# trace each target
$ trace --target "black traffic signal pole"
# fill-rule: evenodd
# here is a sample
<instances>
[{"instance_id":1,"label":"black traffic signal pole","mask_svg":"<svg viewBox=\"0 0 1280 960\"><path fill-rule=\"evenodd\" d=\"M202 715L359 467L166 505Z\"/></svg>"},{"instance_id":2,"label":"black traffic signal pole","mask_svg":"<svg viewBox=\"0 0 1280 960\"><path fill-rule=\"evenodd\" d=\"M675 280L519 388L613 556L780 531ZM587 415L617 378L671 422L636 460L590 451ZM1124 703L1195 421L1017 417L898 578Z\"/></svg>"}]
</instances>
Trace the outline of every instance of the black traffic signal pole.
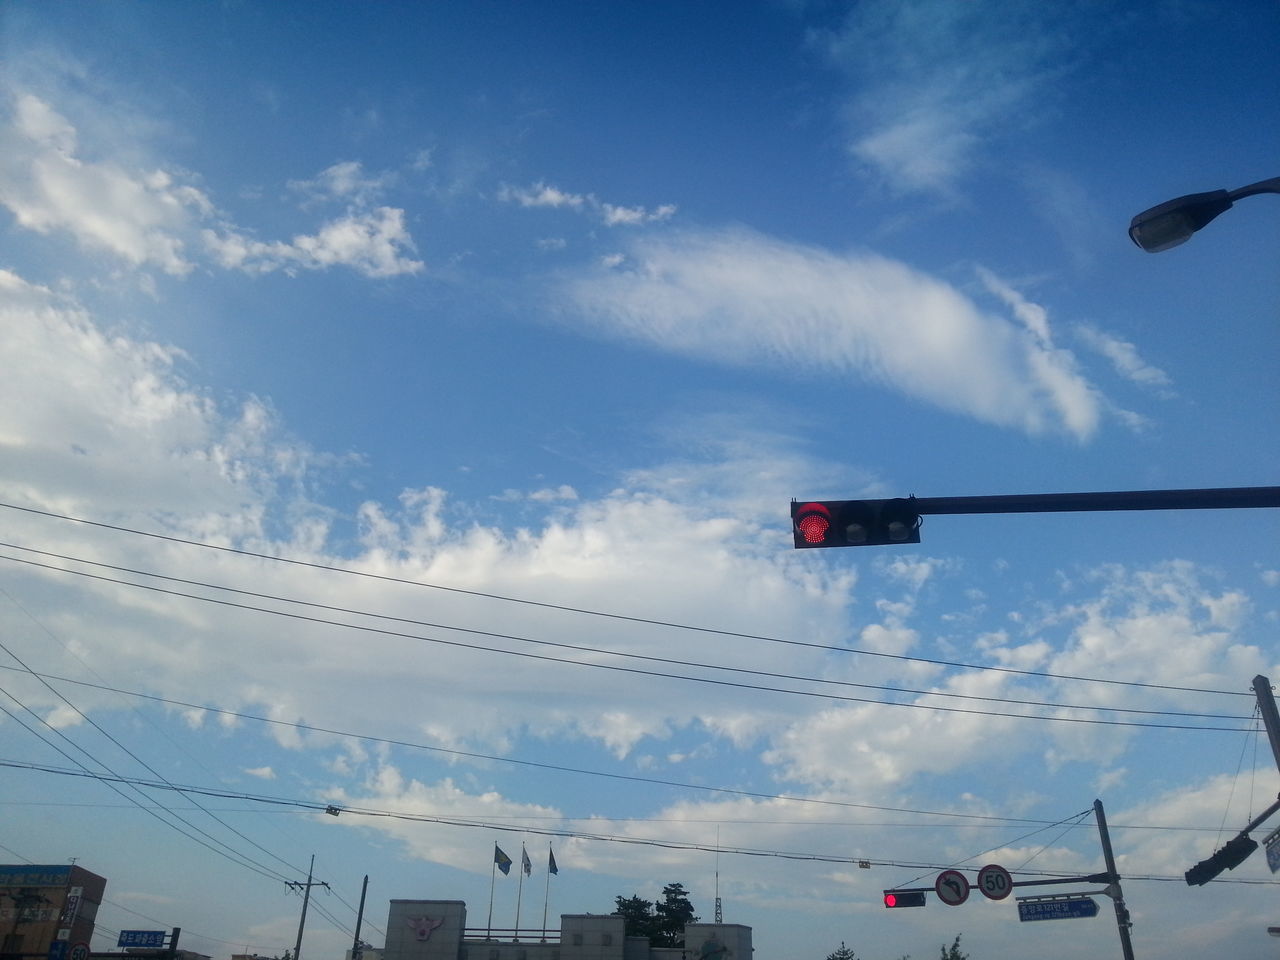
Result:
<instances>
[{"instance_id":1,"label":"black traffic signal pole","mask_svg":"<svg viewBox=\"0 0 1280 960\"><path fill-rule=\"evenodd\" d=\"M1271 508L1280 507L1280 486L1252 487L974 496L812 501L792 501L791 510L794 544L797 549L911 544L920 542L920 521L923 515L1133 511L1145 510Z\"/></svg>"},{"instance_id":2,"label":"black traffic signal pole","mask_svg":"<svg viewBox=\"0 0 1280 960\"><path fill-rule=\"evenodd\" d=\"M1218 509L1280 507L1280 486L1256 487L1161 490L920 498L912 497L907 499L920 516L973 514L1118 511L1176 509Z\"/></svg>"}]
</instances>

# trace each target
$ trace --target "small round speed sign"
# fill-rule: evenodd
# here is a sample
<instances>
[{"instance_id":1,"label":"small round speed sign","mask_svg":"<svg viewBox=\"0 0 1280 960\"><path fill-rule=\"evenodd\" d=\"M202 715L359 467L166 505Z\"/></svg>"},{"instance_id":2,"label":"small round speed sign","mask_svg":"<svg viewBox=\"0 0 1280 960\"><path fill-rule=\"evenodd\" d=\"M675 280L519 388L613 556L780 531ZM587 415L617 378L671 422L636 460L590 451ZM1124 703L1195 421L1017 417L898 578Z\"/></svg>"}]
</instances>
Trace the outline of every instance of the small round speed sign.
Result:
<instances>
[{"instance_id":1,"label":"small round speed sign","mask_svg":"<svg viewBox=\"0 0 1280 960\"><path fill-rule=\"evenodd\" d=\"M1001 866L993 864L982 867L977 876L977 886L980 892L990 900L1000 900L1009 896L1013 888L1011 876L1009 872Z\"/></svg>"}]
</instances>

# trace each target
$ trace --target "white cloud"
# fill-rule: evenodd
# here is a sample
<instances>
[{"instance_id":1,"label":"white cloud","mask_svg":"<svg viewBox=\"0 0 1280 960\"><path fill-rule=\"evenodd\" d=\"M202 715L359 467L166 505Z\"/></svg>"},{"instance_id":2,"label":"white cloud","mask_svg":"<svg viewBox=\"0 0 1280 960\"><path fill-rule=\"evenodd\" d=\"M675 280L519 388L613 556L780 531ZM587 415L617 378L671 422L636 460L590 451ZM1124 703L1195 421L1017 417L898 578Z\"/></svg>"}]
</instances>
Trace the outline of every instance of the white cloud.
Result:
<instances>
[{"instance_id":1,"label":"white cloud","mask_svg":"<svg viewBox=\"0 0 1280 960\"><path fill-rule=\"evenodd\" d=\"M245 768L243 772L248 775L257 778L265 780L272 780L276 779L276 774L273 768L268 765L254 768Z\"/></svg>"},{"instance_id":2,"label":"white cloud","mask_svg":"<svg viewBox=\"0 0 1280 960\"><path fill-rule=\"evenodd\" d=\"M379 207L366 213L352 213L324 224L316 234L295 236L290 242L261 242L234 231L204 230L202 236L207 247L222 267L263 273L279 270L290 273L299 268L314 270L340 265L347 266L369 277L387 277L419 273L425 268L423 263L404 254L415 249L404 222L404 211L396 208Z\"/></svg>"},{"instance_id":3,"label":"white cloud","mask_svg":"<svg viewBox=\"0 0 1280 960\"><path fill-rule=\"evenodd\" d=\"M588 201L588 197L578 194L567 193L553 186L539 182L527 188L520 188L504 185L498 195L500 200L517 203L522 207L530 208L545 207L553 208L566 207L577 209L583 207Z\"/></svg>"},{"instance_id":4,"label":"white cloud","mask_svg":"<svg viewBox=\"0 0 1280 960\"><path fill-rule=\"evenodd\" d=\"M190 221L211 212L209 200L195 187L178 184L163 170L127 170L110 162L90 163L76 157L77 141L75 129L48 104L28 94L16 97L12 122L0 129L0 202L10 209L21 226L43 233L65 229L88 249L111 253L136 266L155 266L171 274L183 275L192 269L182 236Z\"/></svg>"},{"instance_id":5,"label":"white cloud","mask_svg":"<svg viewBox=\"0 0 1280 960\"><path fill-rule=\"evenodd\" d=\"M1135 345L1089 325L1081 325L1076 332L1082 342L1109 361L1117 373L1126 379L1141 386L1158 390L1163 396L1173 396L1169 389L1172 380L1166 372L1145 362L1139 354Z\"/></svg>"},{"instance_id":6,"label":"white cloud","mask_svg":"<svg viewBox=\"0 0 1280 960\"><path fill-rule=\"evenodd\" d=\"M360 161L343 161L321 171L313 180L295 180L288 183L289 188L302 194L311 202L326 200L339 200L362 208L371 205L395 180L395 173L387 172L374 176L366 176Z\"/></svg>"},{"instance_id":7,"label":"white cloud","mask_svg":"<svg viewBox=\"0 0 1280 960\"><path fill-rule=\"evenodd\" d=\"M340 163L323 171L315 180L293 183L294 188L348 203L347 213L322 225L315 234L300 234L287 243L257 241L219 215L205 192L166 169L130 169L109 160L90 161L81 157L76 129L48 103L30 94L17 94L9 124L0 128L0 202L11 210L20 226L43 233L65 231L88 250L108 253L138 268L156 268L173 275L187 275L207 252L220 267L258 272L346 266L372 278L422 272L423 264L407 255L415 249L401 209L384 206L369 209L368 203L390 182L388 177L365 178L358 162Z\"/></svg>"},{"instance_id":8,"label":"white cloud","mask_svg":"<svg viewBox=\"0 0 1280 960\"><path fill-rule=\"evenodd\" d=\"M855 78L862 90L847 110L851 154L903 192L951 192L996 132L1017 124L1020 115L1027 117L1051 76L1045 65L1059 42L1036 7L1009 3L959 4L938 0L874 0L856 5L841 28L822 37L832 62Z\"/></svg>"},{"instance_id":9,"label":"white cloud","mask_svg":"<svg viewBox=\"0 0 1280 960\"><path fill-rule=\"evenodd\" d=\"M497 195L503 202L514 202L525 208L567 208L579 211L589 212L598 217L605 226L634 226L669 220L677 213L677 207L673 204L663 204L652 210L642 206L626 207L600 201L592 194L577 194L564 191L540 181L528 187L522 188L504 184Z\"/></svg>"},{"instance_id":10,"label":"white cloud","mask_svg":"<svg viewBox=\"0 0 1280 960\"><path fill-rule=\"evenodd\" d=\"M628 249L629 269L587 273L569 282L562 290L577 320L614 335L649 342L667 350L736 365L764 365L835 375L852 375L977 419L1034 433L1059 428L1082 440L1095 433L1101 408L1099 394L1077 370L1072 355L1046 342L1047 328L1042 318L1038 328L1029 303L1014 306L1027 330L986 312L950 285L898 262L871 254L841 254L777 240L743 229L637 239Z\"/></svg>"}]
</instances>

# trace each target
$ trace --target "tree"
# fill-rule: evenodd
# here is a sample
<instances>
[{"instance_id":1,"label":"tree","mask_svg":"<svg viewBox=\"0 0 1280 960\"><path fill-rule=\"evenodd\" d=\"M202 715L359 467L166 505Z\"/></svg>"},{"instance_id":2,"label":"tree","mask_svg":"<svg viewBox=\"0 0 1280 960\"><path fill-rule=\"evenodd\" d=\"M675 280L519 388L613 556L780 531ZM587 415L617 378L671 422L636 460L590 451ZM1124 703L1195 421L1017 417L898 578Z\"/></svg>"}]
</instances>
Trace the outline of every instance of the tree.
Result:
<instances>
[{"instance_id":1,"label":"tree","mask_svg":"<svg viewBox=\"0 0 1280 960\"><path fill-rule=\"evenodd\" d=\"M679 883L665 885L662 892L664 898L656 904L642 899L637 895L627 898L616 896L613 915L623 917L626 935L646 937L652 946L682 946L684 940L683 933L685 926L698 920L685 888Z\"/></svg>"},{"instance_id":2,"label":"tree","mask_svg":"<svg viewBox=\"0 0 1280 960\"><path fill-rule=\"evenodd\" d=\"M629 898L619 896L615 897L615 910L612 915L623 917L625 936L644 937L652 941L656 931L653 904L649 901L643 900L636 894Z\"/></svg>"},{"instance_id":3,"label":"tree","mask_svg":"<svg viewBox=\"0 0 1280 960\"><path fill-rule=\"evenodd\" d=\"M658 946L682 946L684 942L684 927L698 920L685 888L679 882L663 886L663 900L655 905L656 939L651 938L651 944Z\"/></svg>"},{"instance_id":4,"label":"tree","mask_svg":"<svg viewBox=\"0 0 1280 960\"><path fill-rule=\"evenodd\" d=\"M968 954L960 950L959 946L961 935L958 933L949 949L944 943L941 948L941 956L940 960L968 960Z\"/></svg>"},{"instance_id":5,"label":"tree","mask_svg":"<svg viewBox=\"0 0 1280 960\"><path fill-rule=\"evenodd\" d=\"M827 956L826 960L858 960L854 951L846 946L845 942L841 941L840 947Z\"/></svg>"}]
</instances>

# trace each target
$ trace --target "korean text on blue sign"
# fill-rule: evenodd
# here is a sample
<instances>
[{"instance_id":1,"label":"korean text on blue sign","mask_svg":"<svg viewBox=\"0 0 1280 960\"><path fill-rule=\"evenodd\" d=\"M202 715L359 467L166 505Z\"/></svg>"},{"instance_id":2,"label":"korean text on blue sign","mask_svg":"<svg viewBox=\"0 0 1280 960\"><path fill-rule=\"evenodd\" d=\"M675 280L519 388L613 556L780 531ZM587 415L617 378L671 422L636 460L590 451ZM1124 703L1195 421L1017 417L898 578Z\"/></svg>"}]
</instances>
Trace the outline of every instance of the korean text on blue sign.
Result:
<instances>
[{"instance_id":1,"label":"korean text on blue sign","mask_svg":"<svg viewBox=\"0 0 1280 960\"><path fill-rule=\"evenodd\" d=\"M124 930L119 933L118 947L163 948L166 932L162 930L158 931L134 930Z\"/></svg>"}]
</instances>

